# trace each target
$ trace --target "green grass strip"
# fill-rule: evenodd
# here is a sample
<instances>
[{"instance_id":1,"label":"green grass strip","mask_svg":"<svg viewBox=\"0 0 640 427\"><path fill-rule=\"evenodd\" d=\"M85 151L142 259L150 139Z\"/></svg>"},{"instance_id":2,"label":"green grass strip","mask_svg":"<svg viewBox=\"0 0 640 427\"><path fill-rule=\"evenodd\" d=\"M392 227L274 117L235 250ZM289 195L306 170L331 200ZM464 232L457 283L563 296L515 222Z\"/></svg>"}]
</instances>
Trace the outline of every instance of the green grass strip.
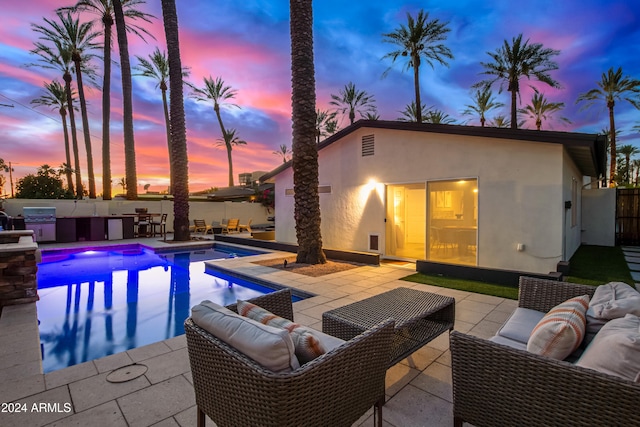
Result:
<instances>
[{"instance_id":1,"label":"green grass strip","mask_svg":"<svg viewBox=\"0 0 640 427\"><path fill-rule=\"evenodd\" d=\"M420 273L416 273L401 279L402 280L418 283L465 291L517 300L518 298L518 289L516 288L476 281L460 279L435 275L428 275Z\"/></svg>"},{"instance_id":2,"label":"green grass strip","mask_svg":"<svg viewBox=\"0 0 640 427\"><path fill-rule=\"evenodd\" d=\"M592 285L599 285L614 281L623 282L627 283L633 286L634 282L632 278L621 247L608 247L602 246L582 245L573 256L570 261L570 273L563 280L571 282Z\"/></svg>"},{"instance_id":3,"label":"green grass strip","mask_svg":"<svg viewBox=\"0 0 640 427\"><path fill-rule=\"evenodd\" d=\"M624 282L633 286L634 282L632 278L621 247L613 247L582 245L573 256L570 261L570 274L564 277L564 281L596 286L614 281ZM483 294L517 300L518 296L518 289L501 285L429 274L416 273L401 279L406 281Z\"/></svg>"}]
</instances>

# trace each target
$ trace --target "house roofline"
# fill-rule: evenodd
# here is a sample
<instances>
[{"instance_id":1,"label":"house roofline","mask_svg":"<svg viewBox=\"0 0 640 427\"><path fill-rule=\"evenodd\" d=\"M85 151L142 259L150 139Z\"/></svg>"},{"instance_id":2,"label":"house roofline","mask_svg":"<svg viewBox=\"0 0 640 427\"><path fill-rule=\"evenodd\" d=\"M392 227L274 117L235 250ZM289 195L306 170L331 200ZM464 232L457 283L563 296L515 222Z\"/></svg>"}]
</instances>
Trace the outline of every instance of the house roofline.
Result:
<instances>
[{"instance_id":1,"label":"house roofline","mask_svg":"<svg viewBox=\"0 0 640 427\"><path fill-rule=\"evenodd\" d=\"M398 130L471 136L524 141L562 144L571 153L572 149L583 148L589 149L594 168L593 172L597 178L605 172L606 156L605 150L607 137L603 135L581 133L523 129L485 127L462 125L438 124L396 121L374 120L359 120L353 124L339 131L317 145L318 152L351 133L363 128ZM259 178L261 182L265 181L277 175L292 165L292 159Z\"/></svg>"}]
</instances>

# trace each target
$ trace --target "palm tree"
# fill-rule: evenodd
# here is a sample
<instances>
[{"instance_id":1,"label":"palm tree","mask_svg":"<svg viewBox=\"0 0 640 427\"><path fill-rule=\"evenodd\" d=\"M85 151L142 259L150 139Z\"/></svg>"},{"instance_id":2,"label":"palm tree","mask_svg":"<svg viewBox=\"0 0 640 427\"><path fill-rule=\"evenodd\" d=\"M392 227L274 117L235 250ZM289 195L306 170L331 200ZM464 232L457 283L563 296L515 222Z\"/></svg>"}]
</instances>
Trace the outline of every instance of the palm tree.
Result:
<instances>
[{"instance_id":1,"label":"palm tree","mask_svg":"<svg viewBox=\"0 0 640 427\"><path fill-rule=\"evenodd\" d=\"M136 56L140 64L133 68L138 71L139 75L151 78L158 82L156 86L161 90L164 113L167 142L169 152L169 160L170 158L170 149L171 145L170 138L170 123L167 96L169 73L169 68L168 59L165 52L161 52L157 46L155 50L147 59ZM170 176L169 194L172 194L173 177ZM188 69L183 69L183 77L187 77L189 73Z\"/></svg>"},{"instance_id":2,"label":"palm tree","mask_svg":"<svg viewBox=\"0 0 640 427\"><path fill-rule=\"evenodd\" d=\"M67 121L67 100L65 88L61 83L54 79L52 82L48 83L44 82L45 94L31 101L32 104L43 106L52 107L53 110L58 110L61 117L64 138L65 150L65 155L66 161L64 171L67 181L68 189L70 193L74 194L74 187L72 178L72 174L69 139Z\"/></svg>"},{"instance_id":3,"label":"palm tree","mask_svg":"<svg viewBox=\"0 0 640 427\"><path fill-rule=\"evenodd\" d=\"M605 153L606 157L605 162L605 167L611 163L609 158L610 152L610 131L608 127L604 127L598 134L606 136L605 145ZM602 182L603 186L607 186L607 179L606 174L603 177ZM620 130L616 128L615 135L617 140L620 134Z\"/></svg>"},{"instance_id":4,"label":"palm tree","mask_svg":"<svg viewBox=\"0 0 640 427\"><path fill-rule=\"evenodd\" d=\"M214 80L211 76L204 78L204 88L195 88L192 95L196 100L203 101L213 101L215 113L224 139L228 134L222 120L219 107L228 105L240 108L238 105L226 103L225 101L235 98L237 91L230 86L225 85L224 81L219 76ZM233 172L230 164L228 179L228 186L231 187L234 185ZM225 140L228 156L230 159L232 147L230 141Z\"/></svg>"},{"instance_id":5,"label":"palm tree","mask_svg":"<svg viewBox=\"0 0 640 427\"><path fill-rule=\"evenodd\" d=\"M71 83L72 79L71 70L72 65L71 52L68 47L62 44L61 40L57 40L53 42L53 47L48 46L40 42L34 42L35 48L29 52L39 56L39 62L35 64L28 64L31 66L39 66L46 69L52 69L61 72L65 85L65 92L67 99L67 105L74 105L73 103ZM83 189L80 165L78 143L74 108L69 108L68 110L71 133L72 148L74 157L74 166L76 185L76 199L82 199L84 191Z\"/></svg>"},{"instance_id":6,"label":"palm tree","mask_svg":"<svg viewBox=\"0 0 640 427\"><path fill-rule=\"evenodd\" d=\"M247 142L239 138L236 133L236 129L228 129L223 131L223 138L218 139L217 145L226 147L229 167L229 173L232 177L233 173L232 152L233 146L243 145L247 145ZM233 182L230 183L233 184Z\"/></svg>"},{"instance_id":7,"label":"palm tree","mask_svg":"<svg viewBox=\"0 0 640 427\"><path fill-rule=\"evenodd\" d=\"M169 64L170 101L171 159L171 174L174 179L173 187L174 205L174 241L190 241L189 224L188 160L187 154L186 131L183 90L183 69L181 63L178 32L178 23L175 0L161 0L165 30Z\"/></svg>"},{"instance_id":8,"label":"palm tree","mask_svg":"<svg viewBox=\"0 0 640 427\"><path fill-rule=\"evenodd\" d=\"M58 9L92 13L98 16L94 22L102 22L104 38L103 45L103 62L104 66L102 92L102 158L103 180L103 200L111 200L111 179L110 156L110 92L111 70L112 28L114 21L112 0L78 0L75 6ZM149 23L152 16L136 9L138 5L145 4L145 0L122 0L123 15L131 20L141 19ZM154 38L145 28L129 23L127 30L134 33L144 40L143 33Z\"/></svg>"},{"instance_id":9,"label":"palm tree","mask_svg":"<svg viewBox=\"0 0 640 427\"><path fill-rule=\"evenodd\" d=\"M125 161L125 174L127 182L127 190L126 197L129 201L137 199L137 177L135 153L135 144L133 122L132 91L132 81L128 47L127 28L124 19L124 12L121 0L112 0L114 12L120 59L123 99L123 129Z\"/></svg>"},{"instance_id":10,"label":"palm tree","mask_svg":"<svg viewBox=\"0 0 640 427\"><path fill-rule=\"evenodd\" d=\"M504 115L497 115L489 122L489 126L491 127L502 128L509 128L510 126L510 122L509 118Z\"/></svg>"},{"instance_id":11,"label":"palm tree","mask_svg":"<svg viewBox=\"0 0 640 427\"><path fill-rule=\"evenodd\" d=\"M332 134L327 131L327 125L335 120L336 113L318 109L316 112L316 132L317 142L319 145L321 136L326 136Z\"/></svg>"},{"instance_id":12,"label":"palm tree","mask_svg":"<svg viewBox=\"0 0 640 427\"><path fill-rule=\"evenodd\" d=\"M614 109L616 101L625 100L632 104L635 107L640 109L640 100L638 96L640 92L640 80L634 79L624 75L620 66L615 72L612 66L607 72L602 74L601 80L597 82L598 88L592 89L578 97L576 102L587 101L584 108L587 108L595 104L595 101L605 101L609 114L609 126L610 132L609 136L610 148L610 186L615 186L614 182L616 167L616 132L614 116Z\"/></svg>"},{"instance_id":13,"label":"palm tree","mask_svg":"<svg viewBox=\"0 0 640 427\"><path fill-rule=\"evenodd\" d=\"M545 95L540 93L535 87L534 89L534 93L530 104L526 105L523 109L519 110L520 113L525 114L530 118L534 118L537 130L541 130L543 119L548 120L552 118L554 114L564 108L565 103L559 102L549 102ZM566 123L571 123L570 119L563 117L559 117L558 119Z\"/></svg>"},{"instance_id":14,"label":"palm tree","mask_svg":"<svg viewBox=\"0 0 640 427\"><path fill-rule=\"evenodd\" d=\"M100 34L93 31L91 22L80 24L78 19L74 19L70 12L56 12L59 22L43 18L48 26L38 25L31 25L34 30L42 35L41 39L54 43L60 43L70 51L76 75L77 89L83 126L84 139L87 158L87 169L89 185L89 198L96 199L96 192L91 141L88 117L83 82L83 72L93 78L93 73L86 66L89 60L96 56L90 51L96 49L100 46L95 40Z\"/></svg>"},{"instance_id":15,"label":"palm tree","mask_svg":"<svg viewBox=\"0 0 640 427\"><path fill-rule=\"evenodd\" d=\"M298 247L296 263L318 264L327 263L322 247L320 207L318 188L318 159L317 146L315 141L316 103L313 43L313 21L312 0L290 0L290 26L291 48L293 141L292 146L293 153L292 164L294 187L294 214Z\"/></svg>"},{"instance_id":16,"label":"palm tree","mask_svg":"<svg viewBox=\"0 0 640 427\"><path fill-rule=\"evenodd\" d=\"M330 101L330 105L336 106L336 113L339 112L344 115L347 114L351 124L353 124L355 120L355 113L358 112L362 118L363 113L376 111L374 95L370 95L365 91L357 90L353 82L349 82L344 88L339 90L339 95L331 94L332 101Z\"/></svg>"},{"instance_id":17,"label":"palm tree","mask_svg":"<svg viewBox=\"0 0 640 427\"><path fill-rule=\"evenodd\" d=\"M396 120L403 121L414 122L418 122L418 116L423 117L428 114L429 108L423 105L422 104L420 114L418 114L416 104L413 100L411 103L406 105L404 110L399 112L403 115Z\"/></svg>"},{"instance_id":18,"label":"palm tree","mask_svg":"<svg viewBox=\"0 0 640 427\"><path fill-rule=\"evenodd\" d=\"M441 124L454 124L456 123L455 119L450 116L446 113L438 109L430 108L424 118L424 123Z\"/></svg>"},{"instance_id":19,"label":"palm tree","mask_svg":"<svg viewBox=\"0 0 640 427\"><path fill-rule=\"evenodd\" d=\"M473 104L466 105L467 109L463 111L462 115L473 115L477 114L479 116L481 127L485 127L486 118L485 114L494 109L504 106L504 104L494 100L491 88L486 86L476 90L472 98Z\"/></svg>"},{"instance_id":20,"label":"palm tree","mask_svg":"<svg viewBox=\"0 0 640 427\"><path fill-rule=\"evenodd\" d=\"M554 88L559 88L560 84L550 76L549 72L558 69L558 64L552 60L552 57L558 55L559 51L544 47L541 43L529 44L529 40L522 42L523 35L521 34L512 39L511 45L506 39L503 45L494 52L486 52L494 61L489 63L480 62L485 70L481 74L492 76L475 86L491 86L496 82L500 81L500 92L502 92L503 84L507 83L507 91L511 92L511 115L510 122L512 128L518 128L517 113L517 97L520 91L520 79L525 76L529 79L534 78Z\"/></svg>"},{"instance_id":21,"label":"palm tree","mask_svg":"<svg viewBox=\"0 0 640 427\"><path fill-rule=\"evenodd\" d=\"M625 174L623 178L624 182L627 184L631 182L631 177L630 173L631 167L631 157L639 153L640 153L639 149L633 145L629 144L621 146L618 151L620 155L624 156L625 160Z\"/></svg>"},{"instance_id":22,"label":"palm tree","mask_svg":"<svg viewBox=\"0 0 640 427\"><path fill-rule=\"evenodd\" d=\"M284 164L285 163L289 160L288 157L291 153L290 149L288 148L286 144L281 144L278 150L272 152L272 154L283 157L282 158Z\"/></svg>"},{"instance_id":23,"label":"palm tree","mask_svg":"<svg viewBox=\"0 0 640 427\"><path fill-rule=\"evenodd\" d=\"M440 42L446 40L450 29L447 22L441 22L437 19L429 20L429 14L420 9L415 19L407 12L407 26L402 24L392 33L383 34L383 42L394 44L400 48L387 54L383 58L391 58L393 64L399 56L409 57L404 70L414 69L415 99L418 124L422 122L422 107L419 82L419 69L422 57L434 69L434 62L448 66L447 59L454 59L450 49Z\"/></svg>"},{"instance_id":24,"label":"palm tree","mask_svg":"<svg viewBox=\"0 0 640 427\"><path fill-rule=\"evenodd\" d=\"M380 120L380 114L376 111L372 112L368 112L363 115L363 118L366 120L375 121Z\"/></svg>"},{"instance_id":25,"label":"palm tree","mask_svg":"<svg viewBox=\"0 0 640 427\"><path fill-rule=\"evenodd\" d=\"M632 166L634 171L635 171L633 182L635 186L639 186L638 185L640 174L640 159L634 159L632 162Z\"/></svg>"}]
</instances>

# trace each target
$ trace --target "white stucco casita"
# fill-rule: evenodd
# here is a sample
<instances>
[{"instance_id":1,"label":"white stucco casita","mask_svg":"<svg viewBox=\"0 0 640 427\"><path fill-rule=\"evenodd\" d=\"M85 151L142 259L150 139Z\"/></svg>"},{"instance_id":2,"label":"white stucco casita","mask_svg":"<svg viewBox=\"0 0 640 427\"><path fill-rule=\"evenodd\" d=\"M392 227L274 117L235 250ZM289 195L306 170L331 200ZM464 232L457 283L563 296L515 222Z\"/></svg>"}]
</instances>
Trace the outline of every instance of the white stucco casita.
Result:
<instances>
[{"instance_id":1,"label":"white stucco casita","mask_svg":"<svg viewBox=\"0 0 640 427\"><path fill-rule=\"evenodd\" d=\"M587 176L598 177L604 169L604 138L597 135L556 132L361 120L319 144L319 182L323 245L328 248L380 253L384 257L406 259L423 259L493 268L543 273L555 271L558 262L569 259L581 243L581 198L583 178ZM296 244L292 169L288 162L262 178L275 180L276 241Z\"/></svg>"}]
</instances>

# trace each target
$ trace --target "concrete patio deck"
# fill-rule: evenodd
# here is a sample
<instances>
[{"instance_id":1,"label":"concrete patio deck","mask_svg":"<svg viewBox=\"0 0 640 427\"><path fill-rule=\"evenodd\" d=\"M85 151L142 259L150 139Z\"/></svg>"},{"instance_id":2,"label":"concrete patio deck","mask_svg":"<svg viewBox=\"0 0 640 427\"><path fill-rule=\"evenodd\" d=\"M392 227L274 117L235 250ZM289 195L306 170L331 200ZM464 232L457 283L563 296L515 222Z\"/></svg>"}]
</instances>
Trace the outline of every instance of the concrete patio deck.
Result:
<instances>
[{"instance_id":1,"label":"concrete patio deck","mask_svg":"<svg viewBox=\"0 0 640 427\"><path fill-rule=\"evenodd\" d=\"M0 426L196 426L196 409L185 339L184 335L42 375L36 311L36 303L3 307L0 322ZM294 303L295 321L321 330L321 315L325 311L399 287L409 287L454 297L456 301L456 330L487 338L493 335L517 305L517 301L417 284L399 280L415 271L414 267L390 264L361 267L315 278L253 264L248 257L224 260L225 265L243 273L313 293L318 296ZM383 411L384 426L451 426L453 422L450 359L448 335L444 334L389 370L386 381L387 402ZM148 369L144 375L128 382L112 383L105 379L113 370L133 363L144 364ZM372 409L354 425L373 425ZM288 253L272 252L251 259L279 258ZM156 239L136 240L152 246L169 245ZM206 425L215 425L210 419Z\"/></svg>"}]
</instances>

